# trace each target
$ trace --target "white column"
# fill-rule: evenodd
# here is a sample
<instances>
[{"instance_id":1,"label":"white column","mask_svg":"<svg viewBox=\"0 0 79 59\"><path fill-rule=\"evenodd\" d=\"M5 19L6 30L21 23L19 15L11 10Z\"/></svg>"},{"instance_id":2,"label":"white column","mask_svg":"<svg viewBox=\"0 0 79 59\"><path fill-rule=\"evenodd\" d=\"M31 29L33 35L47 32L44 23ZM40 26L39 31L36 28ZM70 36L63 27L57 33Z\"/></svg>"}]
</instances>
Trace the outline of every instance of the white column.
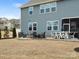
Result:
<instances>
[{"instance_id":1,"label":"white column","mask_svg":"<svg viewBox=\"0 0 79 59\"><path fill-rule=\"evenodd\" d=\"M71 28L70 23L70 17L69 20L69 34L70 32L70 28L71 30L70 26Z\"/></svg>"}]
</instances>

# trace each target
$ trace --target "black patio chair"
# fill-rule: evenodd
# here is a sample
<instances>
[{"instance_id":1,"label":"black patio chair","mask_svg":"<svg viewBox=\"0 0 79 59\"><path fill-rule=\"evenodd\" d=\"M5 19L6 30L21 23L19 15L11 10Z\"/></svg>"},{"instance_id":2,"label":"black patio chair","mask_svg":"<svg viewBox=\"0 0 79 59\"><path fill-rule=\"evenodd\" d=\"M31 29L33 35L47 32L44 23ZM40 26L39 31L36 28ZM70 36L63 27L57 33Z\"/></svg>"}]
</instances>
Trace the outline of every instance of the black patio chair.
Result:
<instances>
[{"instance_id":1,"label":"black patio chair","mask_svg":"<svg viewBox=\"0 0 79 59\"><path fill-rule=\"evenodd\" d=\"M38 37L37 32L33 32L32 36L33 34L33 38L37 38Z\"/></svg>"},{"instance_id":2,"label":"black patio chair","mask_svg":"<svg viewBox=\"0 0 79 59\"><path fill-rule=\"evenodd\" d=\"M45 38L45 31L43 34L43 38Z\"/></svg>"},{"instance_id":3,"label":"black patio chair","mask_svg":"<svg viewBox=\"0 0 79 59\"><path fill-rule=\"evenodd\" d=\"M79 39L79 33L75 33L74 37Z\"/></svg>"},{"instance_id":4,"label":"black patio chair","mask_svg":"<svg viewBox=\"0 0 79 59\"><path fill-rule=\"evenodd\" d=\"M45 32L40 34L37 36L40 38L45 38Z\"/></svg>"},{"instance_id":5,"label":"black patio chair","mask_svg":"<svg viewBox=\"0 0 79 59\"><path fill-rule=\"evenodd\" d=\"M18 35L19 38L22 37L24 38L28 35L23 33L24 32L19 32Z\"/></svg>"}]
</instances>

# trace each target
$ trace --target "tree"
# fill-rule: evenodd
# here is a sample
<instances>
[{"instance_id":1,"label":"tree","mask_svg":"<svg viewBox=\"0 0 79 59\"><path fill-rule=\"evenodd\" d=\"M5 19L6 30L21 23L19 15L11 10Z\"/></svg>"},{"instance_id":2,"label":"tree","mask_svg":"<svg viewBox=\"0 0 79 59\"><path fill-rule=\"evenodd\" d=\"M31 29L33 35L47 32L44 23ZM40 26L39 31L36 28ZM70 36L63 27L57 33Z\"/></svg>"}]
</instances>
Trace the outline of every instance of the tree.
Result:
<instances>
[{"instance_id":1,"label":"tree","mask_svg":"<svg viewBox=\"0 0 79 59\"><path fill-rule=\"evenodd\" d=\"M0 30L0 40L1 38L1 28Z\"/></svg>"},{"instance_id":2,"label":"tree","mask_svg":"<svg viewBox=\"0 0 79 59\"><path fill-rule=\"evenodd\" d=\"M17 37L16 28L14 26L13 31L13 38L16 38Z\"/></svg>"}]
</instances>

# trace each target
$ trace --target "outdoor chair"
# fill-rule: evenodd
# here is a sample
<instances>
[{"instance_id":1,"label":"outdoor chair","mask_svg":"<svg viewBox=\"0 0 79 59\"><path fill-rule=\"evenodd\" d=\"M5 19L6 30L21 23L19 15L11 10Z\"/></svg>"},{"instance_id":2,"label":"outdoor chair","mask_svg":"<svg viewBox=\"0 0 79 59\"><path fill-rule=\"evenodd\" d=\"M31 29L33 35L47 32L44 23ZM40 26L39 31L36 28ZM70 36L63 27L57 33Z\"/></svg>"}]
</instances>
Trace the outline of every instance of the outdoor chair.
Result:
<instances>
[{"instance_id":1,"label":"outdoor chair","mask_svg":"<svg viewBox=\"0 0 79 59\"><path fill-rule=\"evenodd\" d=\"M69 33L67 32L65 32L65 39L69 39Z\"/></svg>"},{"instance_id":2,"label":"outdoor chair","mask_svg":"<svg viewBox=\"0 0 79 59\"><path fill-rule=\"evenodd\" d=\"M40 34L37 34L37 32L33 32L33 38L45 38L45 32Z\"/></svg>"},{"instance_id":3,"label":"outdoor chair","mask_svg":"<svg viewBox=\"0 0 79 59\"><path fill-rule=\"evenodd\" d=\"M65 34L66 33L62 32L60 34L60 39L64 39L65 38Z\"/></svg>"},{"instance_id":4,"label":"outdoor chair","mask_svg":"<svg viewBox=\"0 0 79 59\"><path fill-rule=\"evenodd\" d=\"M18 35L18 37L22 37L23 33L21 32L19 32Z\"/></svg>"},{"instance_id":5,"label":"outdoor chair","mask_svg":"<svg viewBox=\"0 0 79 59\"><path fill-rule=\"evenodd\" d=\"M69 38L71 38L69 39L74 38L74 33L69 33Z\"/></svg>"},{"instance_id":6,"label":"outdoor chair","mask_svg":"<svg viewBox=\"0 0 79 59\"><path fill-rule=\"evenodd\" d=\"M74 37L79 39L79 33L75 33L74 36Z\"/></svg>"},{"instance_id":7,"label":"outdoor chair","mask_svg":"<svg viewBox=\"0 0 79 59\"><path fill-rule=\"evenodd\" d=\"M18 35L19 38L23 37L24 38L28 35L23 33L24 32L19 32Z\"/></svg>"},{"instance_id":8,"label":"outdoor chair","mask_svg":"<svg viewBox=\"0 0 79 59\"><path fill-rule=\"evenodd\" d=\"M56 39L59 39L60 35L60 33L59 32L55 32L53 37Z\"/></svg>"},{"instance_id":9,"label":"outdoor chair","mask_svg":"<svg viewBox=\"0 0 79 59\"><path fill-rule=\"evenodd\" d=\"M57 32L53 32L55 33L52 33L52 37L56 39L57 39L58 35L57 37Z\"/></svg>"},{"instance_id":10,"label":"outdoor chair","mask_svg":"<svg viewBox=\"0 0 79 59\"><path fill-rule=\"evenodd\" d=\"M57 36L56 32L51 32L51 37L57 39Z\"/></svg>"},{"instance_id":11,"label":"outdoor chair","mask_svg":"<svg viewBox=\"0 0 79 59\"><path fill-rule=\"evenodd\" d=\"M45 31L44 33L40 34L40 38L45 38Z\"/></svg>"}]
</instances>

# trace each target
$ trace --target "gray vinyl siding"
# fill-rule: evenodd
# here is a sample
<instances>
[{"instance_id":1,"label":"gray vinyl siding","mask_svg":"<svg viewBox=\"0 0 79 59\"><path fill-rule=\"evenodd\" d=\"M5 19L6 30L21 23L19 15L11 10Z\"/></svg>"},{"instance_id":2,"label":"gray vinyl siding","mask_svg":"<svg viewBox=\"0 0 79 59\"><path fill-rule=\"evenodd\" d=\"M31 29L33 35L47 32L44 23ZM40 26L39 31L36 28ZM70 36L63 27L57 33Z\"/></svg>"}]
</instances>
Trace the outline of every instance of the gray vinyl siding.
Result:
<instances>
[{"instance_id":1,"label":"gray vinyl siding","mask_svg":"<svg viewBox=\"0 0 79 59\"><path fill-rule=\"evenodd\" d=\"M79 0L68 0L70 1L66 0L63 2L62 3L62 7L63 5L62 9L63 17L74 17L79 16Z\"/></svg>"},{"instance_id":2,"label":"gray vinyl siding","mask_svg":"<svg viewBox=\"0 0 79 59\"><path fill-rule=\"evenodd\" d=\"M46 32L47 34L50 33L50 32L46 30L47 21L50 21L59 20L59 30L57 31L61 31L61 27L62 21L61 23L62 18L67 17L72 17L79 16L79 5L78 7L79 3L79 0L63 0L65 1L58 2L57 5L57 11L55 12L43 14L40 14L39 9L40 11L40 5L33 6L34 8L33 14L31 15L28 14L28 8L21 9L21 31L23 31L25 33L29 32L28 31L28 23L31 22L38 22L38 27L37 31L38 33L42 32Z\"/></svg>"}]
</instances>

